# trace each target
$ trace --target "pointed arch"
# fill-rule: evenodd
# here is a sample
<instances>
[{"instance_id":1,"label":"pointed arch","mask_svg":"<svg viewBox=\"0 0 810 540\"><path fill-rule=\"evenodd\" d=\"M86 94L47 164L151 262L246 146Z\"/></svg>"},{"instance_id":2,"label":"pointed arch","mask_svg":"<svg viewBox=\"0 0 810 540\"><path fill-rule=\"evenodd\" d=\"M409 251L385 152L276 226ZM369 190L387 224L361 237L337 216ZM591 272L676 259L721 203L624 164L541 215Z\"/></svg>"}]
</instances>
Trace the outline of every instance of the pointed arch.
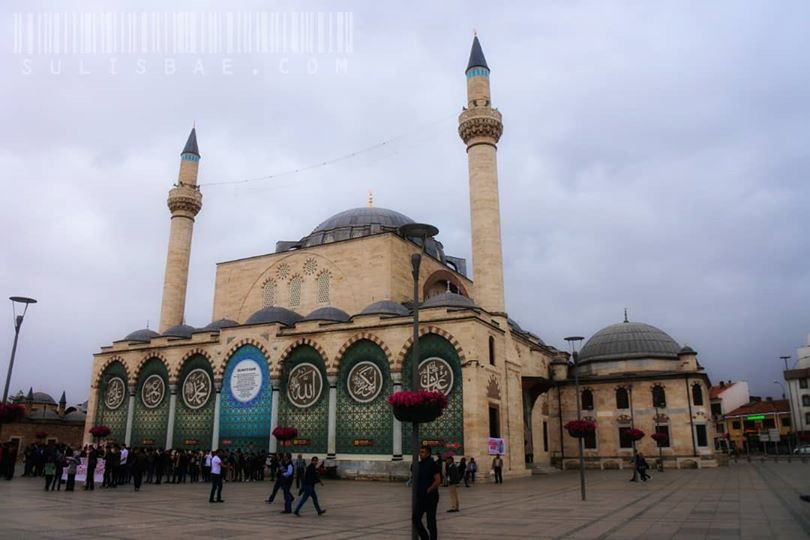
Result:
<instances>
[{"instance_id":1,"label":"pointed arch","mask_svg":"<svg viewBox=\"0 0 810 540\"><path fill-rule=\"evenodd\" d=\"M293 351L300 346L307 345L316 350L321 357L329 375L334 373L330 368L331 363L325 349L317 342L309 338L302 337L290 344L283 352L279 358L279 362L275 366L271 366L271 377L275 378L279 378L281 374L281 369L284 362Z\"/></svg>"},{"instance_id":2,"label":"pointed arch","mask_svg":"<svg viewBox=\"0 0 810 540\"><path fill-rule=\"evenodd\" d=\"M454 348L461 364L466 363L466 356L458 340L451 334L445 330L439 327L429 325L420 327L419 335L421 337L427 334L435 334L447 340ZM406 357L413 343L413 338L411 335L400 350L392 367L392 371L401 371Z\"/></svg>"},{"instance_id":3,"label":"pointed arch","mask_svg":"<svg viewBox=\"0 0 810 540\"><path fill-rule=\"evenodd\" d=\"M334 359L333 365L328 365L328 367L336 372L339 371L341 362L348 349L355 343L362 340L368 340L378 345L385 355L390 369L392 366L393 353L384 341L376 335L369 332L360 332L350 337L340 348Z\"/></svg>"},{"instance_id":4,"label":"pointed arch","mask_svg":"<svg viewBox=\"0 0 810 540\"><path fill-rule=\"evenodd\" d=\"M119 355L113 355L113 356L106 358L104 362L100 365L98 370L93 379L92 387L97 388L101 382L102 376L111 365L117 362L117 363L121 364L127 375L127 381L134 378L133 374L130 371L124 358Z\"/></svg>"},{"instance_id":5,"label":"pointed arch","mask_svg":"<svg viewBox=\"0 0 810 540\"><path fill-rule=\"evenodd\" d=\"M187 361L192 357L196 355L204 357L207 361L213 373L214 370L214 362L209 352L201 348L197 347L186 351L181 359L181 360L169 374L170 380L174 380L177 381Z\"/></svg>"},{"instance_id":6,"label":"pointed arch","mask_svg":"<svg viewBox=\"0 0 810 540\"><path fill-rule=\"evenodd\" d=\"M169 384L172 383L171 371L170 364L164 354L160 352L149 352L142 357L138 363L135 370L130 376L131 378L128 384L136 384L137 379L147 362L152 359L159 359L163 364L167 374L169 377Z\"/></svg>"},{"instance_id":7,"label":"pointed arch","mask_svg":"<svg viewBox=\"0 0 810 540\"><path fill-rule=\"evenodd\" d=\"M270 359L270 352L268 348L265 344L254 338L250 337L246 337L236 341L232 344L224 355L224 360L216 367L212 361L212 369L214 373L215 380L221 381L224 376L225 369L230 358L238 349L245 345L250 345L254 346L260 350L264 356L268 365L268 369L272 371L272 367Z\"/></svg>"}]
</instances>

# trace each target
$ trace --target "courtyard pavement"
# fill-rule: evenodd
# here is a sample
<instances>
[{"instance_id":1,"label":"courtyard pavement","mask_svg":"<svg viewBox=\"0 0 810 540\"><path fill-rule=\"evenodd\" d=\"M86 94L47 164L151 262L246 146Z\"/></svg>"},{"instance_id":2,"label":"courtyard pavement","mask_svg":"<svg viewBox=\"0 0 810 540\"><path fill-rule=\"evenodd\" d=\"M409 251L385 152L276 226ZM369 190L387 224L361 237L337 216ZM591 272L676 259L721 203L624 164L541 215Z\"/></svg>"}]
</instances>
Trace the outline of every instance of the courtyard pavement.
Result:
<instances>
[{"instance_id":1,"label":"courtyard pavement","mask_svg":"<svg viewBox=\"0 0 810 540\"><path fill-rule=\"evenodd\" d=\"M449 497L443 488L439 508L439 534L442 539L493 539L510 538L545 539L799 539L810 538L810 504L797 498L800 493L810 493L810 463L741 463L718 469L652 472L653 479L646 483L629 483L629 471L587 471L587 502L581 502L577 470L509 481L500 486L482 482L468 489L460 488L461 512L446 514ZM12 482L0 481L0 538L38 538L200 539L217 538L352 539L356 538L409 539L409 489L402 483L327 480L318 491L326 515L317 517L309 501L302 511L302 518L280 514L281 505L264 503L272 483L226 483L223 493L225 504L208 504L208 485L146 485L137 493L129 486L85 492L44 492L44 479L15 478Z\"/></svg>"}]
</instances>

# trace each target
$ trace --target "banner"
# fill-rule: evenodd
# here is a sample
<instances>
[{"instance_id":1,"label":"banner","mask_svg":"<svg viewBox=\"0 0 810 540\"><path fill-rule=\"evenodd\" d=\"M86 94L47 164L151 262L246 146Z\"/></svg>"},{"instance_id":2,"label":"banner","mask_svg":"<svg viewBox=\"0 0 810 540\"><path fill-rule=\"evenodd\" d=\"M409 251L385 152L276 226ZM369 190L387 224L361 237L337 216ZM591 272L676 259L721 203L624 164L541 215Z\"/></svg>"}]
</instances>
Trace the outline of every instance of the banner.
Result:
<instances>
[{"instance_id":1,"label":"banner","mask_svg":"<svg viewBox=\"0 0 810 540\"><path fill-rule=\"evenodd\" d=\"M505 455L505 443L504 439L500 438L488 438L488 455Z\"/></svg>"},{"instance_id":2,"label":"banner","mask_svg":"<svg viewBox=\"0 0 810 540\"><path fill-rule=\"evenodd\" d=\"M87 458L82 456L81 462L77 467L75 479L77 484L85 482L87 477ZM105 459L98 459L95 470L94 477L95 482L103 483L103 480L105 468ZM63 481L67 481L68 473L68 467L64 466L62 477Z\"/></svg>"}]
</instances>

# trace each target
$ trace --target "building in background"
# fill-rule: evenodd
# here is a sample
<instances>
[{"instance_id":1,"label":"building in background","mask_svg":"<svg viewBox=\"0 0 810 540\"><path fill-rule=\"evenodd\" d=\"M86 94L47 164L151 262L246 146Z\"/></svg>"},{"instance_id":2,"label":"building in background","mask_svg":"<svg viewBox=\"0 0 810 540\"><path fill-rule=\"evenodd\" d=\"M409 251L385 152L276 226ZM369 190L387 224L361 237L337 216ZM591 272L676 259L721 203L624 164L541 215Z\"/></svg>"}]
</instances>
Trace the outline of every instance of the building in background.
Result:
<instances>
[{"instance_id":1,"label":"building in background","mask_svg":"<svg viewBox=\"0 0 810 540\"><path fill-rule=\"evenodd\" d=\"M797 349L797 360L795 368L784 371L784 378L787 383L789 391L788 395L791 400L796 424L796 430L801 440L810 441L810 335L808 335L807 344Z\"/></svg>"},{"instance_id":2,"label":"building in background","mask_svg":"<svg viewBox=\"0 0 810 540\"><path fill-rule=\"evenodd\" d=\"M16 421L0 424L0 441L16 441L20 449L34 443L64 443L74 448L80 447L84 439L84 429L86 421L86 414L82 409L82 405L68 406L64 391L58 403L49 394L42 392L34 392L32 387L25 396L21 391L11 398L11 402L25 407L25 415Z\"/></svg>"},{"instance_id":3,"label":"building in background","mask_svg":"<svg viewBox=\"0 0 810 540\"><path fill-rule=\"evenodd\" d=\"M740 453L748 451L765 452L773 453L775 446L779 448L780 454L788 451L788 436L792 431L789 402L787 399L774 400L768 397L764 400L756 399L727 413L725 417L725 422L730 448Z\"/></svg>"},{"instance_id":4,"label":"building in background","mask_svg":"<svg viewBox=\"0 0 810 540\"><path fill-rule=\"evenodd\" d=\"M726 426L725 415L731 411L740 407L750 402L750 397L748 383L745 381L720 381L719 385L713 386L709 389L712 419L715 425L715 448L726 452L730 449L728 431Z\"/></svg>"}]
</instances>

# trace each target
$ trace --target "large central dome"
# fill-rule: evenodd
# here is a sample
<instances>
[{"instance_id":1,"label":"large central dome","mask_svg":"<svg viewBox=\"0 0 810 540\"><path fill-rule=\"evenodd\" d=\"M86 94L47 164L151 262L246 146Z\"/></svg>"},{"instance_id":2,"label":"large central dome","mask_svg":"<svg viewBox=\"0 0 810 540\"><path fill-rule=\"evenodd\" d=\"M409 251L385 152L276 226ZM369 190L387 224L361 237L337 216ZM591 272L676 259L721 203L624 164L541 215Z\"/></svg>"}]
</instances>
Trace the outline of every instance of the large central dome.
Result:
<instances>
[{"instance_id":1,"label":"large central dome","mask_svg":"<svg viewBox=\"0 0 810 540\"><path fill-rule=\"evenodd\" d=\"M664 331L649 324L634 322L624 322L609 326L598 331L585 343L579 355L580 362L647 358L668 359L677 360L680 347L676 341Z\"/></svg>"}]
</instances>

